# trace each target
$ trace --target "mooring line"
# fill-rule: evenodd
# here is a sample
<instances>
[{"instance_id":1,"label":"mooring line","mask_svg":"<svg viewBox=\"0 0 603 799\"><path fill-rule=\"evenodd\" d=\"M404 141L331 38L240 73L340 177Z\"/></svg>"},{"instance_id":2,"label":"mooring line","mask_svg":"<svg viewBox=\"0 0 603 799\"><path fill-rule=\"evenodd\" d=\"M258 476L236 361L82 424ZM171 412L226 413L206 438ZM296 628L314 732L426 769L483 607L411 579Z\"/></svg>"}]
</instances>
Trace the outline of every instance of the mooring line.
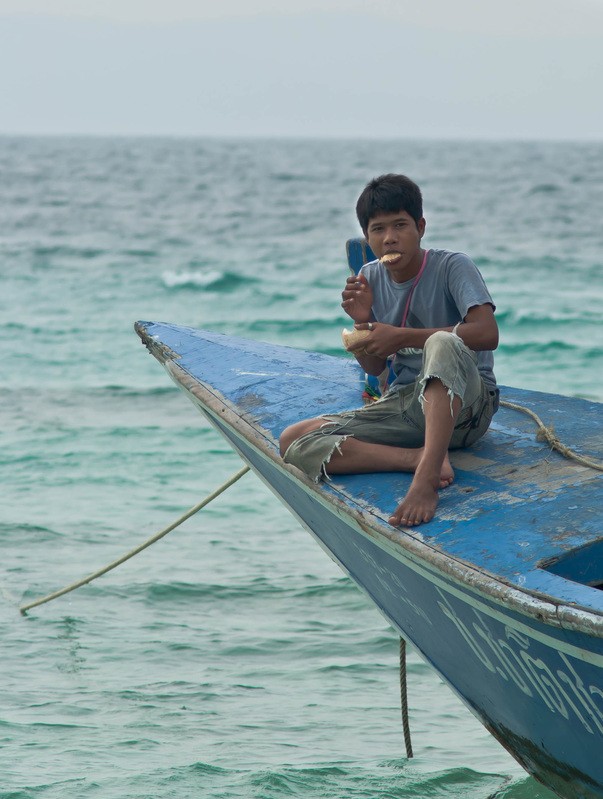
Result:
<instances>
[{"instance_id":1,"label":"mooring line","mask_svg":"<svg viewBox=\"0 0 603 799\"><path fill-rule=\"evenodd\" d=\"M603 471L603 462L588 458L580 455L562 443L554 433L553 428L546 426L539 416L530 409L522 405L506 401L500 400L500 406L519 411L528 415L535 421L539 429L536 438L540 441L546 441L552 448L567 458L572 459L585 466L599 471Z\"/></svg>"},{"instance_id":2,"label":"mooring line","mask_svg":"<svg viewBox=\"0 0 603 799\"><path fill-rule=\"evenodd\" d=\"M406 644L405 639L400 635L399 644L400 687L402 724L407 758L413 758L413 753L410 730L408 701L407 690Z\"/></svg>"},{"instance_id":3,"label":"mooring line","mask_svg":"<svg viewBox=\"0 0 603 799\"><path fill-rule=\"evenodd\" d=\"M251 469L246 465L199 503L191 508L184 514L171 524L119 558L104 567L73 583L44 597L38 599L19 608L22 615L26 615L27 611L34 607L44 604L89 583L120 565L162 538L200 510L231 486Z\"/></svg>"}]
</instances>

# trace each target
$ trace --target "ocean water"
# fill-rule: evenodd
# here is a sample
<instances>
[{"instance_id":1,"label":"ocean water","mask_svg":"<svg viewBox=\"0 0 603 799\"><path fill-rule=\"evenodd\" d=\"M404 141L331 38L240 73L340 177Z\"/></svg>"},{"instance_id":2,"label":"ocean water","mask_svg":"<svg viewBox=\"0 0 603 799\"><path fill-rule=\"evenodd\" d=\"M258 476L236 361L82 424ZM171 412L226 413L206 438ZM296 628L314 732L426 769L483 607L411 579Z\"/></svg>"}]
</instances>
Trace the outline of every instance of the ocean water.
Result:
<instances>
[{"instance_id":1,"label":"ocean water","mask_svg":"<svg viewBox=\"0 0 603 799\"><path fill-rule=\"evenodd\" d=\"M17 607L92 572L167 525L240 468L240 462L142 347L132 328L137 319L166 321L339 354L341 328L347 324L339 296L346 274L344 240L359 233L353 210L358 193L373 175L402 170L422 184L429 245L465 250L477 261L495 298L502 340L495 360L499 383L603 400L601 309L603 301L603 144L44 138L0 138L0 530L3 566L0 587L2 636L0 726L0 799L196 797L333 798L549 799L552 795L523 772L413 650L408 663L410 718L415 758L406 760L400 720L397 637L373 607L251 473L213 503L150 549L94 583L21 616Z\"/></svg>"}]
</instances>

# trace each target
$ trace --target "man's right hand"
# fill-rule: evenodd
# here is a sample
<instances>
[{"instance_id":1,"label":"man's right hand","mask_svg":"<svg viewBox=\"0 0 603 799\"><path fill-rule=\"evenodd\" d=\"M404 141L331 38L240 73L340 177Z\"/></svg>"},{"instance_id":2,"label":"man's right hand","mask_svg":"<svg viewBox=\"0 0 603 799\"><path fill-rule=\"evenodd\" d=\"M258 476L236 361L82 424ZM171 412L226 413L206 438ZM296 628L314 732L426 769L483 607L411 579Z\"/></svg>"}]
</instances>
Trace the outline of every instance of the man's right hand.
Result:
<instances>
[{"instance_id":1,"label":"man's right hand","mask_svg":"<svg viewBox=\"0 0 603 799\"><path fill-rule=\"evenodd\" d=\"M341 305L345 312L357 323L365 323L371 320L371 312L373 300L373 293L366 279L360 275L347 277L345 288L342 293L342 301Z\"/></svg>"}]
</instances>

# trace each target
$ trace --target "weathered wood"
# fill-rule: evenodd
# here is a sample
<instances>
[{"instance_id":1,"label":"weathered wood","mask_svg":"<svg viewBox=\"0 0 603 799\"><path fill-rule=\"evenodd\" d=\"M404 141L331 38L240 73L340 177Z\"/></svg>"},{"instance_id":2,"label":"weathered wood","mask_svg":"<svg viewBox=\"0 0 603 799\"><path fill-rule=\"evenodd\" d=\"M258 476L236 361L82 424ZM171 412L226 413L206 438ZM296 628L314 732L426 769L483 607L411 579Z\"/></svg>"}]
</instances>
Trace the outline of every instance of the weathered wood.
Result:
<instances>
[{"instance_id":1,"label":"weathered wood","mask_svg":"<svg viewBox=\"0 0 603 799\"><path fill-rule=\"evenodd\" d=\"M138 323L137 331L149 349L205 415L344 570L367 593L398 632L412 642L488 728L528 771L564 797L603 797L603 763L599 755L603 737L603 591L569 578L587 574L589 583L603 577L602 515L603 474L568 460L536 440L534 421L512 409L500 408L487 435L469 450L450 453L457 479L443 492L434 520L420 528L396 529L386 523L391 511L410 483L409 475L391 474L338 476L317 485L278 457L277 440L282 428L306 416L360 406L361 375L355 361L165 324ZM503 387L502 398L533 409L564 443L584 455L598 459L603 448L603 417L600 403ZM588 570L581 552L590 546Z\"/></svg>"}]
</instances>

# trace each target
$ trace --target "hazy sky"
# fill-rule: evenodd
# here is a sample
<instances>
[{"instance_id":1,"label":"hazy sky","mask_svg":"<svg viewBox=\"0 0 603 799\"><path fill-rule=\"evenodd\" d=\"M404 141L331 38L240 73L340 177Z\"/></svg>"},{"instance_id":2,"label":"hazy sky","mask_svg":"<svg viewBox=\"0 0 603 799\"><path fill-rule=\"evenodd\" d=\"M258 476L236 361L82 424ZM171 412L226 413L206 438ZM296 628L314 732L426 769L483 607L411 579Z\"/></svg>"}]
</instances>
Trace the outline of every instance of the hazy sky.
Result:
<instances>
[{"instance_id":1,"label":"hazy sky","mask_svg":"<svg viewBox=\"0 0 603 799\"><path fill-rule=\"evenodd\" d=\"M0 133L58 133L297 136L603 139L603 0L309 0L12 0L0 0Z\"/></svg>"}]
</instances>

